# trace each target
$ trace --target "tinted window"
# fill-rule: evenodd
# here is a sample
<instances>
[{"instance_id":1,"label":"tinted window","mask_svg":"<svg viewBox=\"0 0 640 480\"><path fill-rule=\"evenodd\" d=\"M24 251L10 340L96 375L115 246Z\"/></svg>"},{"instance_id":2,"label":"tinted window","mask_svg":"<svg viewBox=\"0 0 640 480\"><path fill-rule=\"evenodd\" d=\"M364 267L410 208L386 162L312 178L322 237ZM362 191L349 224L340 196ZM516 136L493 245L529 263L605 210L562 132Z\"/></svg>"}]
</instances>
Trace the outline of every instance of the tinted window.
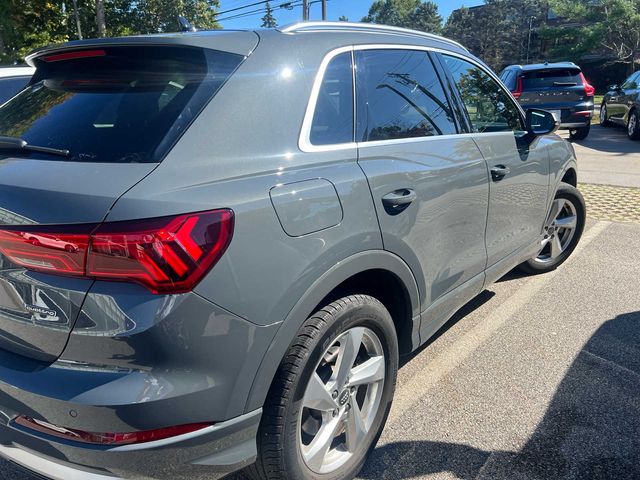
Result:
<instances>
[{"instance_id":1,"label":"tinted window","mask_svg":"<svg viewBox=\"0 0 640 480\"><path fill-rule=\"evenodd\" d=\"M166 46L162 47L110 47L94 51L83 58L61 59L54 55L47 61L39 60L32 84L0 108L0 135L19 137L34 145L70 150L70 161L107 162L159 162L241 60L241 56L209 50ZM62 158L33 153L34 157L56 160Z\"/></svg>"},{"instance_id":2,"label":"tinted window","mask_svg":"<svg viewBox=\"0 0 640 480\"><path fill-rule=\"evenodd\" d=\"M521 131L523 129L520 111L502 88L490 75L471 63L455 57L443 55L447 67L450 71L457 86L466 109L474 132Z\"/></svg>"},{"instance_id":3,"label":"tinted window","mask_svg":"<svg viewBox=\"0 0 640 480\"><path fill-rule=\"evenodd\" d=\"M16 94L26 86L29 81L30 76L20 76L22 77L0 78L0 106Z\"/></svg>"},{"instance_id":4,"label":"tinted window","mask_svg":"<svg viewBox=\"0 0 640 480\"><path fill-rule=\"evenodd\" d=\"M580 70L576 69L544 69L546 70L525 71L521 74L523 81L523 90L527 90L544 88L582 85L582 80L580 77Z\"/></svg>"},{"instance_id":5,"label":"tinted window","mask_svg":"<svg viewBox=\"0 0 640 480\"><path fill-rule=\"evenodd\" d=\"M638 88L638 80L640 77L640 72L637 72L633 74L622 84L621 88L624 89L634 89Z\"/></svg>"},{"instance_id":6,"label":"tinted window","mask_svg":"<svg viewBox=\"0 0 640 480\"><path fill-rule=\"evenodd\" d=\"M348 143L353 141L353 128L354 116L352 62L352 57L350 52L335 57L327 67L319 93L312 123L310 137L311 144L322 145Z\"/></svg>"},{"instance_id":7,"label":"tinted window","mask_svg":"<svg viewBox=\"0 0 640 480\"><path fill-rule=\"evenodd\" d=\"M358 115L357 137L358 141L369 141L452 134L457 133L451 109L433 65L427 53L422 51L396 50L368 50L356 52L356 76Z\"/></svg>"}]
</instances>

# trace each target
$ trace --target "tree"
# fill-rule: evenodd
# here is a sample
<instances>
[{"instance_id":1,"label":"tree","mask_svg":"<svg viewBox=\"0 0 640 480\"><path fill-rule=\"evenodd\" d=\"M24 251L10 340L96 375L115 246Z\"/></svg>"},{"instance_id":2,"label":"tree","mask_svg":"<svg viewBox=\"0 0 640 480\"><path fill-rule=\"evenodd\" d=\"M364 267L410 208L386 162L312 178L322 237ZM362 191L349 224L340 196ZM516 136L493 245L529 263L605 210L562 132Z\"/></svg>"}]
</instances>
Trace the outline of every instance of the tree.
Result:
<instances>
[{"instance_id":1,"label":"tree","mask_svg":"<svg viewBox=\"0 0 640 480\"><path fill-rule=\"evenodd\" d=\"M96 14L97 36L101 38L106 36L106 26L105 17L104 0L96 0L96 8L95 6Z\"/></svg>"},{"instance_id":2,"label":"tree","mask_svg":"<svg viewBox=\"0 0 640 480\"><path fill-rule=\"evenodd\" d=\"M277 27L277 21L273 15L269 0L265 4L265 14L262 18L262 22L261 26L265 28L273 28Z\"/></svg>"},{"instance_id":3,"label":"tree","mask_svg":"<svg viewBox=\"0 0 640 480\"><path fill-rule=\"evenodd\" d=\"M341 15L338 20L342 22L348 22L349 20L347 16L343 15Z\"/></svg>"},{"instance_id":4,"label":"tree","mask_svg":"<svg viewBox=\"0 0 640 480\"><path fill-rule=\"evenodd\" d=\"M219 6L219 0L177 0L173 1L159 0L132 0L132 10L134 19L132 23L133 30L142 34L149 33L176 32L179 27L178 17L183 16L199 29L217 29L221 28L216 19L216 11Z\"/></svg>"},{"instance_id":5,"label":"tree","mask_svg":"<svg viewBox=\"0 0 640 480\"><path fill-rule=\"evenodd\" d=\"M627 65L627 73L630 74L634 71L636 63L640 60L640 0L600 0L596 2L588 0L550 0L552 7L558 15L574 22L574 27L563 32L556 29L550 29L546 34L568 37L573 43L573 55L580 55L598 48L608 53L612 58L614 62L620 62ZM564 48L572 43L559 42Z\"/></svg>"},{"instance_id":6,"label":"tree","mask_svg":"<svg viewBox=\"0 0 640 480\"><path fill-rule=\"evenodd\" d=\"M432 33L440 33L442 29L442 18L439 14L437 4L432 1L412 0L375 0L371 6L367 16L362 19L363 22L383 24L419 30Z\"/></svg>"}]
</instances>

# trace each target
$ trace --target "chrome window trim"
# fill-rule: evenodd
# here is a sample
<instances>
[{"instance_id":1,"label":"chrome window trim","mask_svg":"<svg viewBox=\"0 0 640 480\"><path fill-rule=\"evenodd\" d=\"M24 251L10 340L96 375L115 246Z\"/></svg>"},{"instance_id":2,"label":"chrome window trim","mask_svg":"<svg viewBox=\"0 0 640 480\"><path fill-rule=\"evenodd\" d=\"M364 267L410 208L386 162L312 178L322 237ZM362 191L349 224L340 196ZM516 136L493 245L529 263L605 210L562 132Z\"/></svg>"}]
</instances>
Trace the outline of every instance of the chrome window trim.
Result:
<instances>
[{"instance_id":1,"label":"chrome window trim","mask_svg":"<svg viewBox=\"0 0 640 480\"><path fill-rule=\"evenodd\" d=\"M356 111L355 71L355 51L392 49L399 50L413 50L438 53L459 58L472 64L491 77L503 91L517 108L520 113L523 126L525 126L525 112L496 74L475 59L460 53L434 47L406 44L361 44L341 47L332 50L325 55L316 74L304 118L299 138L299 148L302 152L310 153L336 151L375 146L420 142L425 140L455 136L464 136L501 134L507 132L485 132L459 133L421 137L413 137L397 139L379 140L363 142L352 142L339 144L319 145L313 145L310 140L311 127L320 90L328 64L337 56L343 53L352 52L352 74L354 89L354 132L357 124Z\"/></svg>"}]
</instances>

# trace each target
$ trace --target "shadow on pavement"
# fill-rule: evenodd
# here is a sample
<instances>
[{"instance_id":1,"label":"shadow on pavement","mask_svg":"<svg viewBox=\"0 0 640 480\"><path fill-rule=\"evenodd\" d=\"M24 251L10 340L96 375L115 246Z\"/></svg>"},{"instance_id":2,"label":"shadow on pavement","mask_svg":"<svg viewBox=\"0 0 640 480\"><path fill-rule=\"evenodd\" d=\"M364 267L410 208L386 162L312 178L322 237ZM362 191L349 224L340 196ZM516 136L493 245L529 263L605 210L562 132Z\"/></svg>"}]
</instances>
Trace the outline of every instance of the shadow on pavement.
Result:
<instances>
[{"instance_id":1,"label":"shadow on pavement","mask_svg":"<svg viewBox=\"0 0 640 480\"><path fill-rule=\"evenodd\" d=\"M559 386L541 422L520 452L484 451L463 444L423 441L396 442L384 445L374 450L360 475L364 479L379 479L383 478L404 479L441 472L450 472L462 479L484 478L491 479L595 479L640 479L640 311L618 316L602 325L581 350Z\"/></svg>"},{"instance_id":2,"label":"shadow on pavement","mask_svg":"<svg viewBox=\"0 0 640 480\"><path fill-rule=\"evenodd\" d=\"M617 126L606 127L602 127L598 125L593 125L589 134L585 140L572 140L571 143L589 149L607 153L614 156L618 156L630 154L637 154L640 149L640 142L634 141L628 138L625 128ZM568 140L568 135L561 135Z\"/></svg>"}]
</instances>

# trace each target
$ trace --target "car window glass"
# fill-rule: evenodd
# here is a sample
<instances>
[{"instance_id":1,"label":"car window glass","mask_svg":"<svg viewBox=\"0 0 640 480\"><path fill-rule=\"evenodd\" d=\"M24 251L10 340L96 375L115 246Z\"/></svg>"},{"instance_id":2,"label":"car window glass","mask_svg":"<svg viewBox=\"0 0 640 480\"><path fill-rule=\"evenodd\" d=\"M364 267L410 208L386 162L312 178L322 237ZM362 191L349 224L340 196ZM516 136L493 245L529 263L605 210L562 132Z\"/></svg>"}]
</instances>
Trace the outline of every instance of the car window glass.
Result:
<instances>
[{"instance_id":1,"label":"car window glass","mask_svg":"<svg viewBox=\"0 0 640 480\"><path fill-rule=\"evenodd\" d=\"M451 73L457 86L466 109L474 132L523 131L523 126L520 111L508 95L492 77L478 67L464 60L447 55L443 55L447 67Z\"/></svg>"},{"instance_id":2,"label":"car window glass","mask_svg":"<svg viewBox=\"0 0 640 480\"><path fill-rule=\"evenodd\" d=\"M4 103L11 98L26 86L29 81L31 77L29 76L19 76L21 77L0 78L0 105Z\"/></svg>"},{"instance_id":3,"label":"car window glass","mask_svg":"<svg viewBox=\"0 0 640 480\"><path fill-rule=\"evenodd\" d=\"M357 136L358 141L371 141L420 137L451 134L457 133L452 110L434 66L427 52L410 50L390 49L388 50L369 50L356 52L356 78L358 111Z\"/></svg>"},{"instance_id":4,"label":"car window glass","mask_svg":"<svg viewBox=\"0 0 640 480\"><path fill-rule=\"evenodd\" d=\"M351 51L337 56L327 66L319 92L312 122L310 136L310 142L314 145L323 145L349 143L353 141L354 104L353 94L352 60Z\"/></svg>"},{"instance_id":5,"label":"car window glass","mask_svg":"<svg viewBox=\"0 0 640 480\"><path fill-rule=\"evenodd\" d=\"M638 80L640 77L640 72L637 72L632 75L625 81L621 87L621 88L626 89L633 89L638 88Z\"/></svg>"},{"instance_id":6,"label":"car window glass","mask_svg":"<svg viewBox=\"0 0 640 480\"><path fill-rule=\"evenodd\" d=\"M580 76L580 70L575 68L555 68L551 69L546 69L526 71L522 72L523 86L523 90L546 89L556 87L568 87L582 85L582 80Z\"/></svg>"}]
</instances>

